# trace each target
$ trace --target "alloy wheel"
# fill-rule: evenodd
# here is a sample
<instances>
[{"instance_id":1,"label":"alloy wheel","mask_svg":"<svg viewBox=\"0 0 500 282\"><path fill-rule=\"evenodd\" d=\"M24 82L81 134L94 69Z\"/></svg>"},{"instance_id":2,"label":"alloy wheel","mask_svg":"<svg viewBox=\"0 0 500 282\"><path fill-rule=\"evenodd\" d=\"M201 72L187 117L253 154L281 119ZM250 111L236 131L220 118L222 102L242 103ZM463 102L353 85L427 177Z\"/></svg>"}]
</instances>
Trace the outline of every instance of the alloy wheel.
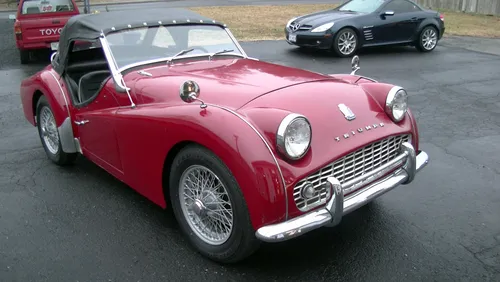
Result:
<instances>
[{"instance_id":1,"label":"alloy wheel","mask_svg":"<svg viewBox=\"0 0 500 282\"><path fill-rule=\"evenodd\" d=\"M340 36L338 40L338 50L344 55L349 55L354 52L357 43L356 36L350 31L344 31Z\"/></svg>"},{"instance_id":2,"label":"alloy wheel","mask_svg":"<svg viewBox=\"0 0 500 282\"><path fill-rule=\"evenodd\" d=\"M430 28L426 30L425 30L422 36L422 44L423 48L427 50L431 50L436 46L437 42L437 34L434 29Z\"/></svg>"}]
</instances>

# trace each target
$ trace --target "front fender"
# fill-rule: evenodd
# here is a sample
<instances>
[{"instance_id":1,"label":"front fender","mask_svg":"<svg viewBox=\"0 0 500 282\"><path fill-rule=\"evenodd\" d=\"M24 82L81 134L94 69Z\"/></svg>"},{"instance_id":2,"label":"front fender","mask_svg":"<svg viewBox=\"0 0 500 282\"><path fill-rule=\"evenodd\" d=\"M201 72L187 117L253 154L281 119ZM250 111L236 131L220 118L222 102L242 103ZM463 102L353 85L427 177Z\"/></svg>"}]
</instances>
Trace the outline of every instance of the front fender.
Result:
<instances>
[{"instance_id":1,"label":"front fender","mask_svg":"<svg viewBox=\"0 0 500 282\"><path fill-rule=\"evenodd\" d=\"M123 167L129 185L135 188L142 194L161 206L166 206L163 194L162 178L165 158L175 146L184 142L192 142L202 145L216 154L225 164L233 174L241 189L249 210L251 220L255 229L268 224L283 221L286 217L286 196L281 173L274 156L258 133L252 128L252 124L244 121L240 115L230 110L213 105L209 105L203 110L196 104L188 104L179 106L163 106L159 105L139 106L135 109L127 108L120 109L117 113L116 127L117 135L120 139L120 152L123 157Z\"/></svg>"}]
</instances>

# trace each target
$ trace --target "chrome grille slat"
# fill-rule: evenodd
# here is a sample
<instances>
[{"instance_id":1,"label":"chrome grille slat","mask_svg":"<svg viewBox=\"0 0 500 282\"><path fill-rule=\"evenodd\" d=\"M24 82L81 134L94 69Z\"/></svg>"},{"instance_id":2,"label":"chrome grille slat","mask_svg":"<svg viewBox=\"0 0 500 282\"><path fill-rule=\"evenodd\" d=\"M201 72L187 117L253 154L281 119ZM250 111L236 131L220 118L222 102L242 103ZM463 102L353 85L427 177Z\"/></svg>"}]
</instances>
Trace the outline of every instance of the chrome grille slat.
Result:
<instances>
[{"instance_id":1,"label":"chrome grille slat","mask_svg":"<svg viewBox=\"0 0 500 282\"><path fill-rule=\"evenodd\" d=\"M356 151L352 152L320 169L314 173L299 181L294 188L293 195L295 203L298 209L302 211L306 211L323 204L330 198L330 191L324 187L328 177L333 176L339 180L341 184L343 184L378 168L394 159L399 153L399 149L401 144L410 140L410 135L400 135L398 136L392 136L387 138L370 144ZM301 189L308 180L319 192L314 198L307 200L301 197Z\"/></svg>"}]
</instances>

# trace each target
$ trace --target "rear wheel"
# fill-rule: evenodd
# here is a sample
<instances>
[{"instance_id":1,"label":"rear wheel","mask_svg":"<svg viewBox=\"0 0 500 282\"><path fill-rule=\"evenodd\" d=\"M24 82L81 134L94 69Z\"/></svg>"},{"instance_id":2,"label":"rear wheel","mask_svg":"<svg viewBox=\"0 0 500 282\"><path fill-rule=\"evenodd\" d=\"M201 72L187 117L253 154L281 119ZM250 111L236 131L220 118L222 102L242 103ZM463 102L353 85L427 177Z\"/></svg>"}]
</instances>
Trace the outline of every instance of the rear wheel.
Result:
<instances>
[{"instance_id":1,"label":"rear wheel","mask_svg":"<svg viewBox=\"0 0 500 282\"><path fill-rule=\"evenodd\" d=\"M358 47L358 38L356 33L353 29L349 28L344 28L337 33L334 39L332 48L338 56L343 57L351 57L356 51Z\"/></svg>"},{"instance_id":2,"label":"rear wheel","mask_svg":"<svg viewBox=\"0 0 500 282\"><path fill-rule=\"evenodd\" d=\"M438 33L437 29L432 26L427 26L421 31L416 47L419 51L424 52L429 52L433 50L434 50L437 45L438 37Z\"/></svg>"},{"instance_id":3,"label":"rear wheel","mask_svg":"<svg viewBox=\"0 0 500 282\"><path fill-rule=\"evenodd\" d=\"M46 96L41 96L38 102L36 110L37 125L40 138L45 151L49 159L55 163L62 166L65 165L72 164L75 160L77 156L77 153L65 153L62 149L59 133L57 128L54 116L51 108L45 97Z\"/></svg>"},{"instance_id":4,"label":"rear wheel","mask_svg":"<svg viewBox=\"0 0 500 282\"><path fill-rule=\"evenodd\" d=\"M181 229L198 252L211 259L219 262L228 263L237 262L252 254L260 245L254 234L246 204L238 184L229 170L217 156L204 147L193 145L182 150L174 160L170 174L169 188L172 207Z\"/></svg>"}]
</instances>

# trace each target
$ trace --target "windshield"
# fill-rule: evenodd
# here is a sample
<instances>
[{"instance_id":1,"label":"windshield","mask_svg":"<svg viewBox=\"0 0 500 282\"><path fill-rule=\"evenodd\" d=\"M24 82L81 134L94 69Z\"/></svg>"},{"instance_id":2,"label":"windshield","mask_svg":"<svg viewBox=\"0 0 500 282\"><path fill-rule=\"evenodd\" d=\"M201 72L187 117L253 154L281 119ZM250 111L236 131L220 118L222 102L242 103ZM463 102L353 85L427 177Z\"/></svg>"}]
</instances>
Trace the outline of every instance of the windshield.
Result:
<instances>
[{"instance_id":1,"label":"windshield","mask_svg":"<svg viewBox=\"0 0 500 282\"><path fill-rule=\"evenodd\" d=\"M112 33L106 36L108 42L112 53L119 69L131 64L160 59L166 59L184 51L182 56L190 56L202 54L210 54L221 51L227 54L232 53L242 55L241 53L227 32L221 27L213 25L177 25L175 26L141 27Z\"/></svg>"},{"instance_id":2,"label":"windshield","mask_svg":"<svg viewBox=\"0 0 500 282\"><path fill-rule=\"evenodd\" d=\"M50 13L68 11L73 11L74 7L71 0L25 0L22 5L21 14L33 14Z\"/></svg>"},{"instance_id":3,"label":"windshield","mask_svg":"<svg viewBox=\"0 0 500 282\"><path fill-rule=\"evenodd\" d=\"M340 12L341 11L348 11L364 13L371 13L377 10L380 6L386 2L386 0L353 0L338 8Z\"/></svg>"}]
</instances>

